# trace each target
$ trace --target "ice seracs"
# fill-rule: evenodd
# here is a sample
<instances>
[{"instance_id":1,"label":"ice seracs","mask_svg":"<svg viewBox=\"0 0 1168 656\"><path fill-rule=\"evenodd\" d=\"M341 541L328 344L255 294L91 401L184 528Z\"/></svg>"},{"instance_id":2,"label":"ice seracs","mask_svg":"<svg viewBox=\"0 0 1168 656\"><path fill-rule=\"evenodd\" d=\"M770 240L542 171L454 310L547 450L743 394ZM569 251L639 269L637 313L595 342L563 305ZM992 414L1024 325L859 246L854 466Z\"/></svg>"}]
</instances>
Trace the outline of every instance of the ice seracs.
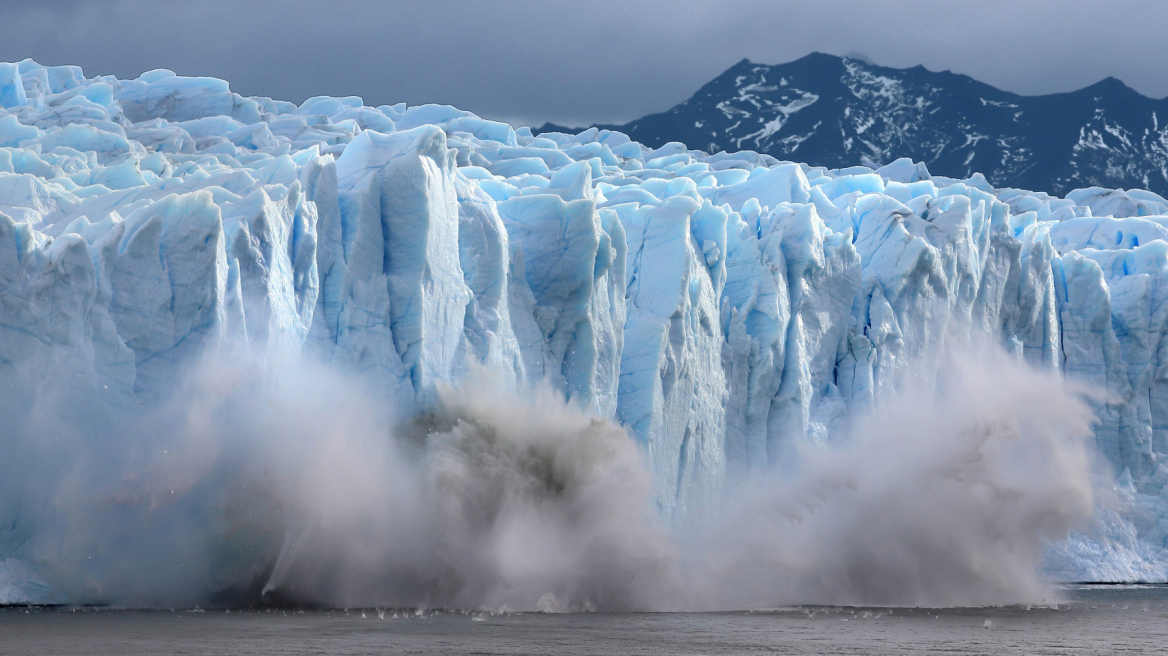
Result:
<instances>
[{"instance_id":1,"label":"ice seracs","mask_svg":"<svg viewBox=\"0 0 1168 656\"><path fill-rule=\"evenodd\" d=\"M1168 201L1150 192L1082 189L1060 197L930 176L925 166L900 159L880 168L829 170L749 152L708 154L672 142L655 151L611 130L539 135L441 105L365 107L359 98L312 98L301 105L239 96L224 81L152 71L135 80L85 76L75 67L43 67L29 60L0 68L0 367L18 400L61 385L91 390L108 403L150 403L164 397L184 366L210 349L243 344L255 354L305 354L365 377L404 414L427 408L439 383L457 380L474 364L488 365L518 390L544 380L584 410L621 422L642 446L656 480L659 509L676 519L713 501L734 480L792 464L800 446L829 443L838 429L888 396L909 364L938 357L948 340L985 334L1032 363L1100 386L1098 450L1142 499L1162 499L1168 472ZM20 557L15 527L0 537L0 559ZM19 510L5 505L0 526L19 526Z\"/></svg>"}]
</instances>

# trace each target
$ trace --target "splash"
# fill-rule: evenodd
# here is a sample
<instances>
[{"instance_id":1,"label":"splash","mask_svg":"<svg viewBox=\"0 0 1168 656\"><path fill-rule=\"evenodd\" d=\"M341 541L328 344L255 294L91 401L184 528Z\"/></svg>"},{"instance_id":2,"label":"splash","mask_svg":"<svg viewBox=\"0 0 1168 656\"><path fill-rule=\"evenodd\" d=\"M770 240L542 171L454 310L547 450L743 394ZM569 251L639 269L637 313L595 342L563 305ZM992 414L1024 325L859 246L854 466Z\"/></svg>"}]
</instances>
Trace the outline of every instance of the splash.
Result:
<instances>
[{"instance_id":1,"label":"splash","mask_svg":"<svg viewBox=\"0 0 1168 656\"><path fill-rule=\"evenodd\" d=\"M366 499L338 517L333 501L321 498L314 490L351 470L349 445L332 452L338 459L313 473L316 483L302 488L299 538L283 550L267 589L342 605L370 604L554 611L615 610L649 610L656 607L672 577L676 557L665 530L650 507L651 482L634 443L618 425L582 414L545 387L524 398L504 390L498 381L480 372L460 387L441 387L439 408L398 433L398 442L385 442L394 454L358 468L368 477L360 494L348 493L344 497ZM395 461L396 490L381 482L384 462Z\"/></svg>"},{"instance_id":2,"label":"splash","mask_svg":"<svg viewBox=\"0 0 1168 656\"><path fill-rule=\"evenodd\" d=\"M324 366L301 362L279 365L246 358L205 361L182 380L170 400L152 408L107 408L99 414L73 418L58 411L77 404L68 394L47 395L21 420L16 456L3 466L25 527L23 548L52 587L71 601L146 606L269 603L303 603L350 607L428 607L557 611L714 610L801 604L942 606L1037 602L1054 597L1040 573L1044 548L1092 515L1091 413L1077 389L994 351L950 358L929 384L910 381L880 408L825 444L798 447L798 467L760 480L728 483L717 510L678 526L666 526L653 508L654 484L637 445L618 424L589 416L547 388L510 392L487 372L475 372L459 385L441 387L430 413L401 421L359 381Z\"/></svg>"},{"instance_id":3,"label":"splash","mask_svg":"<svg viewBox=\"0 0 1168 656\"><path fill-rule=\"evenodd\" d=\"M1080 390L1070 389L1058 376L1033 370L1000 352L986 349L948 357L939 378L917 377L833 445L802 449L800 469L790 477L743 486L734 492L719 517L695 530L688 549L692 562L708 563L697 586L699 606L739 608L795 604L928 606L935 607L1041 602L1057 598L1041 574L1044 548L1092 516L1094 462L1089 442L1093 418Z\"/></svg>"}]
</instances>

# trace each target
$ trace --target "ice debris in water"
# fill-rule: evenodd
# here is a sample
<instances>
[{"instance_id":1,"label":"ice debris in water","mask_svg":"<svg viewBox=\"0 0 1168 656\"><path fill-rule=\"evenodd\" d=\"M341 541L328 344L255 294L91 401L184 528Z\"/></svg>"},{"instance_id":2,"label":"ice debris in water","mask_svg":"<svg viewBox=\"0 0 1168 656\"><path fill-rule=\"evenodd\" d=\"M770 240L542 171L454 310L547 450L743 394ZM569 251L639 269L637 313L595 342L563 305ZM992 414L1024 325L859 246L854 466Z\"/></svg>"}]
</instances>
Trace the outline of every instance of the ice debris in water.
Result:
<instances>
[{"instance_id":1,"label":"ice debris in water","mask_svg":"<svg viewBox=\"0 0 1168 656\"><path fill-rule=\"evenodd\" d=\"M164 396L183 365L225 343L245 343L254 354L302 353L360 373L403 413L432 404L437 383L456 380L474 363L503 371L514 388L545 380L582 408L625 425L643 448L659 489L657 504L666 517L680 517L716 498L724 482L783 463L794 445L824 443L836 428L888 396L906 367L963 335L988 334L1027 362L1088 382L1110 394L1098 402L1097 449L1140 503L1138 548L1155 552L1168 536L1163 490L1168 476L1168 200L1144 190L1081 189L1061 197L929 175L924 166L900 159L881 168L826 169L749 152L707 154L674 142L653 150L607 129L539 135L444 105L366 107L359 97L314 97L301 104L237 95L225 81L154 70L128 81L26 60L0 67L0 370L10 378L4 412L17 412L53 385L91 389L108 403L146 403ZM0 572L19 578L19 503L1 503ZM1081 572L1108 552L1069 551Z\"/></svg>"}]
</instances>

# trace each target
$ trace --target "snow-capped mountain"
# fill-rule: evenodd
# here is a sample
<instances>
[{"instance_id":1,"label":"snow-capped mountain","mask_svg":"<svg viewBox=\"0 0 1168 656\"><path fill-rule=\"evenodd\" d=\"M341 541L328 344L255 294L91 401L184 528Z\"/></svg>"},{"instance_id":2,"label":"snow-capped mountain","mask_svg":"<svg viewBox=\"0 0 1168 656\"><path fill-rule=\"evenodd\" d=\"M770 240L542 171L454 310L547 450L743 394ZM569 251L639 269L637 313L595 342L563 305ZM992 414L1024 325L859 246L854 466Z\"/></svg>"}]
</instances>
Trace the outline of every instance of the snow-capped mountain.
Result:
<instances>
[{"instance_id":1,"label":"snow-capped mountain","mask_svg":"<svg viewBox=\"0 0 1168 656\"><path fill-rule=\"evenodd\" d=\"M674 140L708 152L752 150L780 158L838 168L860 165L878 166L902 157L924 162L933 173L962 179L980 171L994 186L1032 189L1060 195L1079 187L1141 188L1168 193L1168 101L1147 98L1113 77L1075 92L1025 97L1003 91L964 75L930 71L921 66L905 69L882 67L851 58L814 53L792 62L771 66L743 60L699 89L691 98L665 112L649 115L621 126L608 126L654 148ZM543 130L564 130L550 125Z\"/></svg>"}]
</instances>

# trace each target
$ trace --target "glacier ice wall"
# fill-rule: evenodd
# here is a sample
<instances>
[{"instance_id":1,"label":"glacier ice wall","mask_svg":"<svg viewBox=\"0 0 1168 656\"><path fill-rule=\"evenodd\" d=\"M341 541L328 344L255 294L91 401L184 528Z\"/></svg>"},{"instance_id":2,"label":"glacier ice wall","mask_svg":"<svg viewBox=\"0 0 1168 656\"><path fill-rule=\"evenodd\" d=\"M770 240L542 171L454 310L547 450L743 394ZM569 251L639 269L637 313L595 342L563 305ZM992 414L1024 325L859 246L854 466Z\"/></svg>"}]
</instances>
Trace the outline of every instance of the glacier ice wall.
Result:
<instances>
[{"instance_id":1,"label":"glacier ice wall","mask_svg":"<svg viewBox=\"0 0 1168 656\"><path fill-rule=\"evenodd\" d=\"M232 93L225 81L151 71L134 80L85 76L77 66L46 67L29 60L0 67L0 376L10 385L3 407L16 410L59 388L88 390L112 406L147 404L165 395L188 364L208 353L242 344L255 356L305 354L358 373L404 416L432 405L437 383L460 380L475 364L494 368L514 390L546 381L582 410L623 423L644 449L657 486L657 505L667 517L682 517L715 501L728 482L793 465L803 447L823 444L899 387L914 364L940 357L948 342L987 336L1028 362L1099 387L1097 447L1125 487L1154 509L1168 476L1168 200L1142 190L1081 189L1062 197L928 175L924 166L901 159L881 168L825 169L748 152L707 154L674 142L654 151L611 131L539 135L444 105L365 107L360 98L311 98L300 105ZM1168 544L1168 515L1145 511L1137 525L1141 540L1159 549ZM0 538L0 563L18 561L20 540ZM0 526L19 526L19 507L0 503Z\"/></svg>"}]
</instances>

